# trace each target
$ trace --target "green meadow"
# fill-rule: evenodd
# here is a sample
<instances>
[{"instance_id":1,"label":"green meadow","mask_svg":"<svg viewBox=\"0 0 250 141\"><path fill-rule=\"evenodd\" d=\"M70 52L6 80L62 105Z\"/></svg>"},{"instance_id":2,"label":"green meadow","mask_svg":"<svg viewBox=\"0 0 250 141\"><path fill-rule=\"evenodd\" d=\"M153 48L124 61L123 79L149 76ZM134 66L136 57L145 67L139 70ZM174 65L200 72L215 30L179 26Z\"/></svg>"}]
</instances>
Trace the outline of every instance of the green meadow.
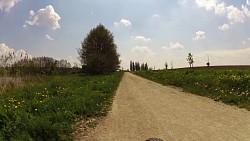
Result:
<instances>
[{"instance_id":1,"label":"green meadow","mask_svg":"<svg viewBox=\"0 0 250 141\"><path fill-rule=\"evenodd\" d=\"M170 70L148 71L138 71L133 73L164 85L170 85L178 87L181 87L184 91L211 98L217 101L221 101L228 104L233 105L244 108L250 110L250 69L234 70L226 70L220 69L222 70L204 69L178 69L176 70Z\"/></svg>"},{"instance_id":2,"label":"green meadow","mask_svg":"<svg viewBox=\"0 0 250 141\"><path fill-rule=\"evenodd\" d=\"M77 119L81 116L91 117L102 116L106 114L109 106L111 104L114 93L118 86L122 76L122 72L117 72L109 75L87 76L78 74L70 75L44 76L40 80L26 81L19 86L0 91L0 128L2 129L0 132L0 140L13 141L18 141L23 140L27 141L40 140L48 140L52 141L57 140L72 140L72 126Z\"/></svg>"}]
</instances>

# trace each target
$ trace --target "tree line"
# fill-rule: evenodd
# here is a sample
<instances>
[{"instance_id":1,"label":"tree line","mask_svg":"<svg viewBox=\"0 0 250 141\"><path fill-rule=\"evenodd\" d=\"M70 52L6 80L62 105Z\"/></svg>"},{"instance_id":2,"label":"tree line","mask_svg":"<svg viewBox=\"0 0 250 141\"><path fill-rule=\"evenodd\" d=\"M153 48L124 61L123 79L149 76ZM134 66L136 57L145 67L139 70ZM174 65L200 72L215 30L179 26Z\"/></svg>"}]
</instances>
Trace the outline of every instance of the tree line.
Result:
<instances>
[{"instance_id":1,"label":"tree line","mask_svg":"<svg viewBox=\"0 0 250 141\"><path fill-rule=\"evenodd\" d=\"M146 62L145 64L143 63L142 62L141 66L139 62L130 61L130 71L135 71L146 70L150 69L148 68L148 64Z\"/></svg>"},{"instance_id":2,"label":"tree line","mask_svg":"<svg viewBox=\"0 0 250 141\"><path fill-rule=\"evenodd\" d=\"M78 69L76 65L72 68L70 63L66 60L62 59L63 60L57 60L51 57L37 57L29 58L27 54L23 57L24 56L20 56L21 60L15 60L15 56L14 52L13 54L11 53L6 56L2 55L0 59L0 76L19 77L25 76L28 75L33 75L44 74L48 75L59 74L64 74L71 73L79 71L79 67Z\"/></svg>"}]
</instances>

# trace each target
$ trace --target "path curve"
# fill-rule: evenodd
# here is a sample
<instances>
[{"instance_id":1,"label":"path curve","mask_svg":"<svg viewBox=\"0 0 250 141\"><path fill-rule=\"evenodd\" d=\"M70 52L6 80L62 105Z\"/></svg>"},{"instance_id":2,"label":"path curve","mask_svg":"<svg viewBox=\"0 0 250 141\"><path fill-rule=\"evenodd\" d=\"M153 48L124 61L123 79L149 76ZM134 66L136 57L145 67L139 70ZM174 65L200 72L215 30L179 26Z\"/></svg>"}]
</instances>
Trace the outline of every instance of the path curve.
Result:
<instances>
[{"instance_id":1,"label":"path curve","mask_svg":"<svg viewBox=\"0 0 250 141\"><path fill-rule=\"evenodd\" d=\"M240 109L233 106L226 105L222 103L213 101L212 99L207 98L182 92L180 90L166 86L164 86L129 73L125 73L119 86L113 102L112 109L108 115L102 122L98 124L95 130L86 137L82 138L82 141L144 141L148 138L153 137L161 138L165 141L226 141L250 141L250 112L244 109Z\"/></svg>"}]
</instances>

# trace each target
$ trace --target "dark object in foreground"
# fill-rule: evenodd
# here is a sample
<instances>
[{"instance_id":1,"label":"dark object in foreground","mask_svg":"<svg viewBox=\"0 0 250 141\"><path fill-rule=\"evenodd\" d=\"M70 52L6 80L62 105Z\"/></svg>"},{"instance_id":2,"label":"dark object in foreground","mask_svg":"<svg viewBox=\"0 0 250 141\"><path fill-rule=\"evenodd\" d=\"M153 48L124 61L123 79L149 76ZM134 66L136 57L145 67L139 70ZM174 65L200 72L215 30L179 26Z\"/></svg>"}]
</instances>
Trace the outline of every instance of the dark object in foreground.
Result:
<instances>
[{"instance_id":1,"label":"dark object in foreground","mask_svg":"<svg viewBox=\"0 0 250 141\"><path fill-rule=\"evenodd\" d=\"M162 139L158 138L150 138L145 141L164 141Z\"/></svg>"}]
</instances>

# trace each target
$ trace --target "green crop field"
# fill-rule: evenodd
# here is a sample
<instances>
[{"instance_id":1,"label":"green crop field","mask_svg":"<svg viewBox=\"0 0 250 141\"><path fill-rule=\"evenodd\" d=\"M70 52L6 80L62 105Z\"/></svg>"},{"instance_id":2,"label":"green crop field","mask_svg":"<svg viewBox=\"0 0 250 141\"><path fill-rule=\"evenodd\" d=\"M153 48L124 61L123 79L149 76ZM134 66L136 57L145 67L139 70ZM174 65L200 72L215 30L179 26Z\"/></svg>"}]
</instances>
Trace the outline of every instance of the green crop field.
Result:
<instances>
[{"instance_id":1,"label":"green crop field","mask_svg":"<svg viewBox=\"0 0 250 141\"><path fill-rule=\"evenodd\" d=\"M88 76L75 75L45 76L42 80L33 82L27 82L26 84L0 92L0 128L2 129L0 132L0 140L12 140L18 141L23 140L27 141L40 140L72 140L71 134L72 130L72 124L74 123L75 119L82 115L92 117L106 115L108 106L111 104L113 95L118 86L122 76L122 73L118 72L110 75Z\"/></svg>"},{"instance_id":2,"label":"green crop field","mask_svg":"<svg viewBox=\"0 0 250 141\"><path fill-rule=\"evenodd\" d=\"M165 85L170 85L174 86L181 87L184 91L211 98L217 101L221 101L225 103L238 106L250 110L250 69L240 70L224 70L216 69L218 70L208 69L182 69L180 70L170 70L148 71L141 71L133 72L136 74L162 84Z\"/></svg>"}]
</instances>

